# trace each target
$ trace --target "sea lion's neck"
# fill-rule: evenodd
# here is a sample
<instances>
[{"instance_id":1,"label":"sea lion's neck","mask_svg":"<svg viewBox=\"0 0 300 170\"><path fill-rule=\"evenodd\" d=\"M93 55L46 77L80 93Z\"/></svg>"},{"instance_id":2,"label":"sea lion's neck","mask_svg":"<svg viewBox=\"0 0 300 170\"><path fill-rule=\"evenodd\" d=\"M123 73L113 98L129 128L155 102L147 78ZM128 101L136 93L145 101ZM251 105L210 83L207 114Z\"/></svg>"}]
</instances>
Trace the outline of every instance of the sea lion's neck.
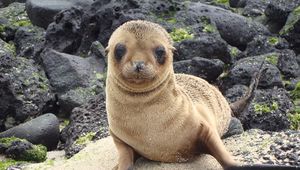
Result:
<instances>
[{"instance_id":1,"label":"sea lion's neck","mask_svg":"<svg viewBox=\"0 0 300 170\"><path fill-rule=\"evenodd\" d=\"M134 91L134 90L122 85L118 80L112 77L108 78L107 85L107 90L112 90L113 92L111 97L112 97L116 100L117 100L121 103L133 104L136 103L145 103L150 102L154 100L161 95L165 95L165 93L169 93L171 91L175 88L175 77L174 72L175 71L171 70L163 77L160 78L162 79L145 90L141 91Z\"/></svg>"}]
</instances>

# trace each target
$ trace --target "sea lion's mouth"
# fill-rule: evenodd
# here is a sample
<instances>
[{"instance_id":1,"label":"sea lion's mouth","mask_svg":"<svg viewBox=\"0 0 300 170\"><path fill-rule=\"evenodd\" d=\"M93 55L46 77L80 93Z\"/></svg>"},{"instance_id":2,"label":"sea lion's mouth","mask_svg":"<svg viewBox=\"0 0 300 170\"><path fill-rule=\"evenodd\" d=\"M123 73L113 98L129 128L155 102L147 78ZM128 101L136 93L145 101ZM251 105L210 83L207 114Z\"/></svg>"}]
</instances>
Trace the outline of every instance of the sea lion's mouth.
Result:
<instances>
[{"instance_id":1,"label":"sea lion's mouth","mask_svg":"<svg viewBox=\"0 0 300 170\"><path fill-rule=\"evenodd\" d=\"M130 84L147 84L154 80L156 75L154 72L149 70L150 69L146 69L139 72L137 72L133 70L123 70L123 73L122 71L121 76L123 80L124 81Z\"/></svg>"},{"instance_id":2,"label":"sea lion's mouth","mask_svg":"<svg viewBox=\"0 0 300 170\"><path fill-rule=\"evenodd\" d=\"M118 86L124 90L131 92L138 93L143 93L148 92L153 90L159 86L170 77L172 77L173 73L173 70L171 74L169 73L171 72L167 72L161 76L155 75L157 74L151 75L145 75L138 77L133 76L132 73L129 77L129 75L125 76L124 74L120 73L119 72L118 76L112 76L115 81L118 85Z\"/></svg>"},{"instance_id":3,"label":"sea lion's mouth","mask_svg":"<svg viewBox=\"0 0 300 170\"><path fill-rule=\"evenodd\" d=\"M148 83L154 80L154 77L145 76L137 75L133 75L135 76L125 77L124 76L125 81L130 82L128 83L139 84Z\"/></svg>"},{"instance_id":4,"label":"sea lion's mouth","mask_svg":"<svg viewBox=\"0 0 300 170\"><path fill-rule=\"evenodd\" d=\"M131 78L126 80L128 81L128 82L136 84L141 84L151 81L151 78L150 80L146 78Z\"/></svg>"}]
</instances>

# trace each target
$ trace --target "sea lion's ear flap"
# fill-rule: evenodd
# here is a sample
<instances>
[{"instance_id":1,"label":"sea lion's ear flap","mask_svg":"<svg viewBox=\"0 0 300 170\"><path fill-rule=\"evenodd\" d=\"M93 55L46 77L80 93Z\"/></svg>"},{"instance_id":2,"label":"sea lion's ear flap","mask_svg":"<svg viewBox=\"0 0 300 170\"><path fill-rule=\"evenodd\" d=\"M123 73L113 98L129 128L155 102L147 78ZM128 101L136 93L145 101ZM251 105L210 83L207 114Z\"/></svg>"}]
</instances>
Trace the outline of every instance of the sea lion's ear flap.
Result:
<instances>
[{"instance_id":1,"label":"sea lion's ear flap","mask_svg":"<svg viewBox=\"0 0 300 170\"><path fill-rule=\"evenodd\" d=\"M173 46L170 47L170 48L172 52L176 51L176 48Z\"/></svg>"},{"instance_id":2,"label":"sea lion's ear flap","mask_svg":"<svg viewBox=\"0 0 300 170\"><path fill-rule=\"evenodd\" d=\"M177 50L176 49L174 46L169 46L169 51L170 49L172 53L176 53Z\"/></svg>"},{"instance_id":3,"label":"sea lion's ear flap","mask_svg":"<svg viewBox=\"0 0 300 170\"><path fill-rule=\"evenodd\" d=\"M109 51L109 47L108 45L105 49L105 55L107 58Z\"/></svg>"},{"instance_id":4,"label":"sea lion's ear flap","mask_svg":"<svg viewBox=\"0 0 300 170\"><path fill-rule=\"evenodd\" d=\"M178 55L178 52L176 48L172 46L168 49L170 49L172 51L173 55Z\"/></svg>"}]
</instances>

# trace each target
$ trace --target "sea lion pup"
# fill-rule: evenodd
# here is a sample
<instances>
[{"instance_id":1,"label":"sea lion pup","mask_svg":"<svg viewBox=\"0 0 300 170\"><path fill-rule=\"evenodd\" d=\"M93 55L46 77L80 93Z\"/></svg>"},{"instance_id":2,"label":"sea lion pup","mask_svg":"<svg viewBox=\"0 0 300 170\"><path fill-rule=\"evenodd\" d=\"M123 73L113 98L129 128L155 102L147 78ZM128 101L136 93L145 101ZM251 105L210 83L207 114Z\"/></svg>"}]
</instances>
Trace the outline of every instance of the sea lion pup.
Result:
<instances>
[{"instance_id":1,"label":"sea lion pup","mask_svg":"<svg viewBox=\"0 0 300 170\"><path fill-rule=\"evenodd\" d=\"M220 138L227 130L231 117L231 110L229 104L218 90L203 79L194 76L181 74L174 74L173 67L173 43L169 35L162 27L157 24L146 21L137 20L128 22L117 28L110 38L107 49L108 55L108 65L106 91L106 98L109 125L110 131L119 154L118 166L115 167L120 170L126 170L133 166L136 156L140 155L151 160L165 162L184 162L192 159L197 155L204 152L211 154L225 168L230 167L236 164L231 154L227 151Z\"/></svg>"}]
</instances>

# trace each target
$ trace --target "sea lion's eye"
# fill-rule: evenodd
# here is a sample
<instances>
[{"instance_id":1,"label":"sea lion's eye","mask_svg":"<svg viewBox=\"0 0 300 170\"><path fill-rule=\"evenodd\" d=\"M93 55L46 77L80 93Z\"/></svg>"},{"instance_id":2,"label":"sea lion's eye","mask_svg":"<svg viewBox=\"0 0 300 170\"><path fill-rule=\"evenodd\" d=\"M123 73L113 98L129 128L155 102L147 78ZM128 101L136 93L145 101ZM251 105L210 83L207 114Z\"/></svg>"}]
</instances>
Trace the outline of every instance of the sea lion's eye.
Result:
<instances>
[{"instance_id":1,"label":"sea lion's eye","mask_svg":"<svg viewBox=\"0 0 300 170\"><path fill-rule=\"evenodd\" d=\"M117 61L120 61L122 58L126 53L126 46L124 44L118 43L115 47L115 49L114 54Z\"/></svg>"},{"instance_id":2,"label":"sea lion's eye","mask_svg":"<svg viewBox=\"0 0 300 170\"><path fill-rule=\"evenodd\" d=\"M159 46L157 47L156 47L154 51L156 59L159 64L164 64L166 56L165 57L166 53L165 48L163 46Z\"/></svg>"}]
</instances>

